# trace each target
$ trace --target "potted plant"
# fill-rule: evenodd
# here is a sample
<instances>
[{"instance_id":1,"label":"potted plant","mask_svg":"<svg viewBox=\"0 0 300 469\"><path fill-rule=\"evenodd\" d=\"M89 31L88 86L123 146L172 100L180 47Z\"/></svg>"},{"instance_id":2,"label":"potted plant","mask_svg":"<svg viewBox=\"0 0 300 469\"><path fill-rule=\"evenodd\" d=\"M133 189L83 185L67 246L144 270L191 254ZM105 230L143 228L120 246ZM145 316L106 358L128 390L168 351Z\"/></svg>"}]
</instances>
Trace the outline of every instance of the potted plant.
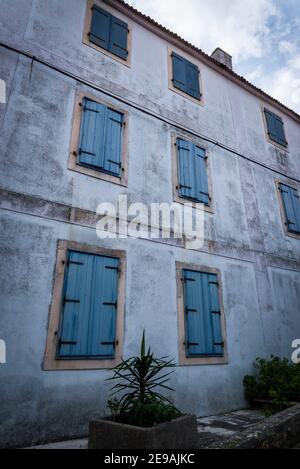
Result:
<instances>
[{"instance_id":1,"label":"potted plant","mask_svg":"<svg viewBox=\"0 0 300 469\"><path fill-rule=\"evenodd\" d=\"M161 389L172 390L167 384L170 375L173 371L175 364L164 357L156 359L150 349L145 352L145 335L143 331L140 351L140 355L124 360L112 370L113 375L106 379L112 383L112 397L107 401L112 415L106 418L96 418L91 421L89 427L89 449L181 449L196 448L197 426L196 415L183 415L168 398L161 394ZM120 397L116 397L120 393Z\"/></svg>"},{"instance_id":2,"label":"potted plant","mask_svg":"<svg viewBox=\"0 0 300 469\"><path fill-rule=\"evenodd\" d=\"M254 406L263 407L268 415L269 414L280 411L292 405L296 402L300 402L300 364L291 363L288 359L272 356L269 360L264 358L257 358L254 365L256 371L255 375L248 375L244 377L244 384L246 399Z\"/></svg>"}]
</instances>

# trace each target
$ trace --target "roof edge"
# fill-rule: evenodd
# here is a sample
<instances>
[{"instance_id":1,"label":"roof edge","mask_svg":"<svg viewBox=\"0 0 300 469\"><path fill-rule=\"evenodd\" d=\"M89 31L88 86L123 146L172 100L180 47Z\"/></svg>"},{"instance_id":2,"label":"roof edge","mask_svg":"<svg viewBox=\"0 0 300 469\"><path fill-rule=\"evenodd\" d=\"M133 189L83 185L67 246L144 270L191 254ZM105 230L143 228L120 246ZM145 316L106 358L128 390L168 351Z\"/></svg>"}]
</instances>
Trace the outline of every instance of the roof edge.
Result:
<instances>
[{"instance_id":1,"label":"roof edge","mask_svg":"<svg viewBox=\"0 0 300 469\"><path fill-rule=\"evenodd\" d=\"M300 115L276 99L269 95L264 91L248 81L243 77L219 62L177 34L171 31L154 20L128 4L123 0L104 0L104 2L143 26L179 48L201 60L206 65L245 89L250 93L256 96L274 107L300 124Z\"/></svg>"}]
</instances>

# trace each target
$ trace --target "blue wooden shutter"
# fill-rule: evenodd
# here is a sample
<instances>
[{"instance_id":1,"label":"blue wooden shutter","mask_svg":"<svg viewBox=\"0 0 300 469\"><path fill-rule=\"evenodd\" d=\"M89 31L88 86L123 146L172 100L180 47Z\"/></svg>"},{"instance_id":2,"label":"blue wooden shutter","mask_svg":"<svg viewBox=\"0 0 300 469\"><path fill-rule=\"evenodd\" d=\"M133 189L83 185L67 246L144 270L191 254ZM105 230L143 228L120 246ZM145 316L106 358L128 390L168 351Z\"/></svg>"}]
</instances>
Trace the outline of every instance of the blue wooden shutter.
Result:
<instances>
[{"instance_id":1,"label":"blue wooden shutter","mask_svg":"<svg viewBox=\"0 0 300 469\"><path fill-rule=\"evenodd\" d=\"M195 174L195 163L194 148L192 143L178 138L176 143L177 147L178 162L179 174L179 195L182 197L192 199L196 199L197 194Z\"/></svg>"},{"instance_id":2,"label":"blue wooden shutter","mask_svg":"<svg viewBox=\"0 0 300 469\"><path fill-rule=\"evenodd\" d=\"M61 321L57 354L59 358L74 358L113 357L115 348L115 336L118 280L118 259L73 251L69 250L65 276L61 315Z\"/></svg>"},{"instance_id":3,"label":"blue wooden shutter","mask_svg":"<svg viewBox=\"0 0 300 469\"><path fill-rule=\"evenodd\" d=\"M207 205L209 204L209 196L208 183L206 163L206 157L205 150L199 147L194 145L195 164L196 184L196 189L197 193L196 196L197 200Z\"/></svg>"},{"instance_id":4,"label":"blue wooden shutter","mask_svg":"<svg viewBox=\"0 0 300 469\"><path fill-rule=\"evenodd\" d=\"M105 49L109 49L109 44L111 21L111 16L109 13L94 5L92 9L92 15L91 30L89 34L90 41L99 46Z\"/></svg>"},{"instance_id":5,"label":"blue wooden shutter","mask_svg":"<svg viewBox=\"0 0 300 469\"><path fill-rule=\"evenodd\" d=\"M173 51L172 56L173 77L172 79L174 87L175 87L185 92L187 92L187 87L186 66L186 60L175 53Z\"/></svg>"},{"instance_id":6,"label":"blue wooden shutter","mask_svg":"<svg viewBox=\"0 0 300 469\"><path fill-rule=\"evenodd\" d=\"M199 80L199 70L197 66L192 63L188 61L186 61L186 68L187 84L187 88L186 92L193 97L199 100L201 99Z\"/></svg>"},{"instance_id":7,"label":"blue wooden shutter","mask_svg":"<svg viewBox=\"0 0 300 469\"><path fill-rule=\"evenodd\" d=\"M286 217L286 224L289 231L297 233L300 233L300 205L299 196L297 190L288 186L284 184L280 184L280 188Z\"/></svg>"},{"instance_id":8,"label":"blue wooden shutter","mask_svg":"<svg viewBox=\"0 0 300 469\"><path fill-rule=\"evenodd\" d=\"M105 140L106 112L106 107L103 105L86 98L84 98L82 104L82 110L80 134L78 153L78 162L81 164L100 168L103 167L103 160Z\"/></svg>"},{"instance_id":9,"label":"blue wooden shutter","mask_svg":"<svg viewBox=\"0 0 300 469\"><path fill-rule=\"evenodd\" d=\"M123 118L123 114L120 113L108 108L106 116L105 141L104 155L103 162L103 169L109 173L114 175L119 176L121 171L121 163L122 141Z\"/></svg>"},{"instance_id":10,"label":"blue wooden shutter","mask_svg":"<svg viewBox=\"0 0 300 469\"><path fill-rule=\"evenodd\" d=\"M223 342L221 328L221 320L217 286L217 275L183 269L184 293L185 318L186 348L186 353L188 357L197 356L223 356Z\"/></svg>"},{"instance_id":11,"label":"blue wooden shutter","mask_svg":"<svg viewBox=\"0 0 300 469\"><path fill-rule=\"evenodd\" d=\"M88 323L90 304L93 266L93 257L85 255L87 254L69 251L66 269L64 291L62 301L62 312L60 332L58 348L58 353L59 357L81 357L86 355L87 351L87 343Z\"/></svg>"},{"instance_id":12,"label":"blue wooden shutter","mask_svg":"<svg viewBox=\"0 0 300 469\"><path fill-rule=\"evenodd\" d=\"M277 142L282 145L287 147L287 143L285 137L283 123L282 119L278 116L274 115L275 125L277 138Z\"/></svg>"},{"instance_id":13,"label":"blue wooden shutter","mask_svg":"<svg viewBox=\"0 0 300 469\"><path fill-rule=\"evenodd\" d=\"M117 301L118 271L119 260L115 258L100 256L94 256L92 295L91 302L91 309L89 323L88 354L89 356L113 357L115 352Z\"/></svg>"},{"instance_id":14,"label":"blue wooden shutter","mask_svg":"<svg viewBox=\"0 0 300 469\"><path fill-rule=\"evenodd\" d=\"M283 122L281 118L270 111L266 109L264 109L264 111L266 119L268 135L269 135L270 139L284 146L287 146L287 143L285 137L284 131Z\"/></svg>"},{"instance_id":15,"label":"blue wooden shutter","mask_svg":"<svg viewBox=\"0 0 300 469\"><path fill-rule=\"evenodd\" d=\"M206 160L205 150L195 145L191 142L178 138L177 143L178 166L179 170L179 196L201 202L207 205L209 204L208 181L207 177Z\"/></svg>"},{"instance_id":16,"label":"blue wooden shutter","mask_svg":"<svg viewBox=\"0 0 300 469\"><path fill-rule=\"evenodd\" d=\"M109 44L108 48L112 53L125 60L127 59L128 52L127 48L128 34L128 24L125 22L111 15L110 35Z\"/></svg>"},{"instance_id":17,"label":"blue wooden shutter","mask_svg":"<svg viewBox=\"0 0 300 469\"><path fill-rule=\"evenodd\" d=\"M98 169L113 175L119 176L121 171L122 136L123 126L123 114L106 107L105 105L98 103L84 97L82 104L82 112L80 133L78 153L78 163Z\"/></svg>"}]
</instances>

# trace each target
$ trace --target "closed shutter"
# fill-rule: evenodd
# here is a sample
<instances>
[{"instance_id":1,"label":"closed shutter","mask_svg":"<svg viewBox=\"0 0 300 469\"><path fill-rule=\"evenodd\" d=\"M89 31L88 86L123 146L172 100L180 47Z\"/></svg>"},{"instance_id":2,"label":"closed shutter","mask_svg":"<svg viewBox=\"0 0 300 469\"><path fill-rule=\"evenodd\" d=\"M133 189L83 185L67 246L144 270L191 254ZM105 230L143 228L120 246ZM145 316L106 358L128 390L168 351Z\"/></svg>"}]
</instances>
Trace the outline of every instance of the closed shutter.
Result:
<instances>
[{"instance_id":1,"label":"closed shutter","mask_svg":"<svg viewBox=\"0 0 300 469\"><path fill-rule=\"evenodd\" d=\"M186 65L187 87L187 93L197 99L200 100L201 96L200 94L199 75L199 71L198 67L190 62L186 61Z\"/></svg>"},{"instance_id":2,"label":"closed shutter","mask_svg":"<svg viewBox=\"0 0 300 469\"><path fill-rule=\"evenodd\" d=\"M199 100L201 97L199 79L199 70L197 66L186 59L173 52L172 55L173 79L172 77L173 86L177 88L195 98Z\"/></svg>"},{"instance_id":3,"label":"closed shutter","mask_svg":"<svg viewBox=\"0 0 300 469\"><path fill-rule=\"evenodd\" d=\"M92 14L91 29L89 36L90 41L99 46L111 52L115 55L125 60L127 59L128 52L127 48L128 36L128 27L127 23L119 19L102 9L94 5L92 9L93 10Z\"/></svg>"},{"instance_id":4,"label":"closed shutter","mask_svg":"<svg viewBox=\"0 0 300 469\"><path fill-rule=\"evenodd\" d=\"M182 197L192 199L196 199L196 186L195 161L193 143L177 138L177 143L178 164L179 170L179 195Z\"/></svg>"},{"instance_id":5,"label":"closed shutter","mask_svg":"<svg viewBox=\"0 0 300 469\"><path fill-rule=\"evenodd\" d=\"M88 355L92 356L113 357L115 348L116 319L117 309L118 262L118 258L114 258L99 256L94 256L92 296L91 301L91 311L89 323Z\"/></svg>"},{"instance_id":6,"label":"closed shutter","mask_svg":"<svg viewBox=\"0 0 300 469\"><path fill-rule=\"evenodd\" d=\"M277 138L277 142L282 145L287 147L287 143L285 137L283 123L282 119L278 116L274 115L276 131Z\"/></svg>"},{"instance_id":7,"label":"closed shutter","mask_svg":"<svg viewBox=\"0 0 300 469\"><path fill-rule=\"evenodd\" d=\"M106 116L105 141L104 152L103 165L103 169L109 173L114 175L119 176L121 171L121 162L122 138L123 114L115 111L108 108Z\"/></svg>"},{"instance_id":8,"label":"closed shutter","mask_svg":"<svg viewBox=\"0 0 300 469\"><path fill-rule=\"evenodd\" d=\"M124 22L117 18L111 15L111 24L109 44L109 51L116 55L125 60L127 59L128 52L127 48L128 34L128 25Z\"/></svg>"},{"instance_id":9,"label":"closed shutter","mask_svg":"<svg viewBox=\"0 0 300 469\"><path fill-rule=\"evenodd\" d=\"M66 268L62 303L60 331L57 354L59 358L74 358L113 357L115 345L116 310L118 274L118 259L73 251L69 251Z\"/></svg>"},{"instance_id":10,"label":"closed shutter","mask_svg":"<svg viewBox=\"0 0 300 469\"><path fill-rule=\"evenodd\" d=\"M186 354L188 357L197 356L223 356L223 342L221 328L221 318L218 298L217 279L217 275L193 271L184 269L183 273L184 287L185 323L186 339Z\"/></svg>"},{"instance_id":11,"label":"closed shutter","mask_svg":"<svg viewBox=\"0 0 300 469\"><path fill-rule=\"evenodd\" d=\"M172 55L173 77L172 79L174 87L178 88L179 89L184 92L187 92L187 87L186 66L186 60L175 53L173 51Z\"/></svg>"},{"instance_id":12,"label":"closed shutter","mask_svg":"<svg viewBox=\"0 0 300 469\"><path fill-rule=\"evenodd\" d=\"M82 113L78 154L78 163L87 166L89 166L116 176L120 176L121 168L122 138L123 120L123 114L106 107L105 105L98 103L84 97L82 105Z\"/></svg>"},{"instance_id":13,"label":"closed shutter","mask_svg":"<svg viewBox=\"0 0 300 469\"><path fill-rule=\"evenodd\" d=\"M196 184L197 195L196 196L197 200L207 205L209 204L209 198L208 183L206 163L206 157L205 150L201 148L194 145L195 164Z\"/></svg>"},{"instance_id":14,"label":"closed shutter","mask_svg":"<svg viewBox=\"0 0 300 469\"><path fill-rule=\"evenodd\" d=\"M280 184L280 188L285 212L287 229L292 232L300 233L300 205L299 196L297 190L288 186L284 184Z\"/></svg>"},{"instance_id":15,"label":"closed shutter","mask_svg":"<svg viewBox=\"0 0 300 469\"><path fill-rule=\"evenodd\" d=\"M209 204L208 181L207 176L206 159L205 150L195 145L191 142L178 138L176 143L177 147L179 180L179 196L185 198L201 202L207 205Z\"/></svg>"},{"instance_id":16,"label":"closed shutter","mask_svg":"<svg viewBox=\"0 0 300 469\"><path fill-rule=\"evenodd\" d=\"M264 111L266 119L267 127L267 131L270 138L272 140L280 144L280 145L287 146L287 143L285 137L284 131L283 122L281 118L270 111L269 111L265 109Z\"/></svg>"},{"instance_id":17,"label":"closed shutter","mask_svg":"<svg viewBox=\"0 0 300 469\"><path fill-rule=\"evenodd\" d=\"M92 15L91 30L89 36L90 41L99 46L105 49L108 49L109 45L111 19L111 15L109 13L94 5L92 9Z\"/></svg>"},{"instance_id":18,"label":"closed shutter","mask_svg":"<svg viewBox=\"0 0 300 469\"><path fill-rule=\"evenodd\" d=\"M82 113L79 144L78 155L78 163L99 168L103 167L103 160L105 140L106 112L106 106L88 99L84 97L82 104Z\"/></svg>"}]
</instances>

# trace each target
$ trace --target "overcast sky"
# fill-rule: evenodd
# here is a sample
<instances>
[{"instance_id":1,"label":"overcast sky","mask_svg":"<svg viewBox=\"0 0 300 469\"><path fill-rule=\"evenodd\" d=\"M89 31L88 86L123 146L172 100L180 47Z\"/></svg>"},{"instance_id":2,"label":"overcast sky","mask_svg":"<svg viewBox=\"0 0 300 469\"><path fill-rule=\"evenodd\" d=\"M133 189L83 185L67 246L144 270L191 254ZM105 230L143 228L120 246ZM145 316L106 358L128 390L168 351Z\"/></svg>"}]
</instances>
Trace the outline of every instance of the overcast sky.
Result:
<instances>
[{"instance_id":1,"label":"overcast sky","mask_svg":"<svg viewBox=\"0 0 300 469\"><path fill-rule=\"evenodd\" d=\"M129 4L148 15L200 48L209 55L218 46L232 55L234 70L289 107L300 113L300 0L150 0L127 0Z\"/></svg>"}]
</instances>

